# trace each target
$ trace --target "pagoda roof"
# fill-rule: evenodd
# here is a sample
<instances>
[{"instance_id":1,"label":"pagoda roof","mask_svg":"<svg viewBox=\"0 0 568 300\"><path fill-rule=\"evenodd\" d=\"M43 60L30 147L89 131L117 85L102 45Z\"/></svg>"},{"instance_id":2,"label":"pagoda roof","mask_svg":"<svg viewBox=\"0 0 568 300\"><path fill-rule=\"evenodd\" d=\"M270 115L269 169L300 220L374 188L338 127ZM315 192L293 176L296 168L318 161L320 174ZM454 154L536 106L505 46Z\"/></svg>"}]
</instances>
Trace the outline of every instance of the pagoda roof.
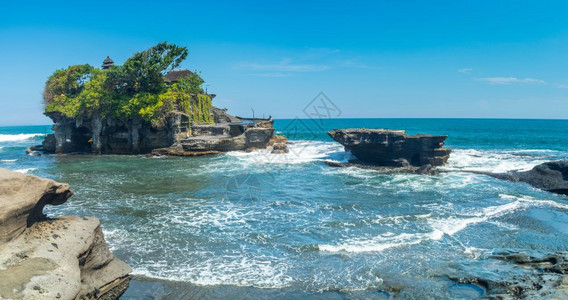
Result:
<instances>
[{"instance_id":1,"label":"pagoda roof","mask_svg":"<svg viewBox=\"0 0 568 300\"><path fill-rule=\"evenodd\" d=\"M192 74L194 73L189 70L186 69L182 70L173 70L167 73L164 77L164 82L169 83L174 83L178 82L181 78Z\"/></svg>"}]
</instances>

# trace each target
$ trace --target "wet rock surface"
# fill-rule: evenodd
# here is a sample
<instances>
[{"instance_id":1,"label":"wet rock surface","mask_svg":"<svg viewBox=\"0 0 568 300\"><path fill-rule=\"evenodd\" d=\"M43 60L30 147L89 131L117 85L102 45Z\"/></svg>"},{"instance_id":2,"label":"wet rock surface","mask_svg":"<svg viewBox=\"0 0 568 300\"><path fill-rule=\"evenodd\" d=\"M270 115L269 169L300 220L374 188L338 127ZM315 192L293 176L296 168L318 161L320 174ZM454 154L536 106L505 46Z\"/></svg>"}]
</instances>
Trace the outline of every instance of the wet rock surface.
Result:
<instances>
[{"instance_id":1,"label":"wet rock surface","mask_svg":"<svg viewBox=\"0 0 568 300\"><path fill-rule=\"evenodd\" d=\"M430 165L424 165L419 167L407 165L405 166L399 167L379 166L359 161L352 161L347 163L343 163L334 161L325 161L326 164L331 167L355 167L365 169L373 170L381 173L388 174L413 174L430 175L434 175L440 172Z\"/></svg>"},{"instance_id":2,"label":"wet rock surface","mask_svg":"<svg viewBox=\"0 0 568 300\"><path fill-rule=\"evenodd\" d=\"M440 166L445 164L449 158L451 150L446 148L442 148L443 142L447 137L446 135L427 135L423 134L415 135L407 135L404 130L368 129L337 129L327 132L330 137L341 144L362 162L381 166L402 167L413 166L418 167L426 165L436 166Z\"/></svg>"},{"instance_id":3,"label":"wet rock surface","mask_svg":"<svg viewBox=\"0 0 568 300\"><path fill-rule=\"evenodd\" d=\"M272 147L271 153L274 154L282 154L290 152L287 146L288 139L286 137L278 135L273 135L268 144L268 146Z\"/></svg>"},{"instance_id":4,"label":"wet rock surface","mask_svg":"<svg viewBox=\"0 0 568 300\"><path fill-rule=\"evenodd\" d=\"M4 233L0 244L0 299L116 299L127 289L130 277L131 268L111 254L104 239L99 220L95 218L70 216L48 219L43 213L43 208L46 204L61 205L72 195L69 185L37 177L0 169L0 205L3 209L0 221L0 232Z\"/></svg>"},{"instance_id":5,"label":"wet rock surface","mask_svg":"<svg viewBox=\"0 0 568 300\"><path fill-rule=\"evenodd\" d=\"M499 249L494 251L492 255L487 258L487 263L491 264L490 271L486 267L480 267L478 262L463 263L452 266L454 272L448 276L453 281L460 284L471 284L484 289L484 298L495 299L568 299L568 252L557 252L551 253L543 251L529 250Z\"/></svg>"},{"instance_id":6,"label":"wet rock surface","mask_svg":"<svg viewBox=\"0 0 568 300\"><path fill-rule=\"evenodd\" d=\"M527 183L537 188L550 192L559 194L568 195L568 161L552 161L535 166L532 170L521 172L497 173L472 171L469 172L491 176L500 179L516 182L522 182Z\"/></svg>"}]
</instances>

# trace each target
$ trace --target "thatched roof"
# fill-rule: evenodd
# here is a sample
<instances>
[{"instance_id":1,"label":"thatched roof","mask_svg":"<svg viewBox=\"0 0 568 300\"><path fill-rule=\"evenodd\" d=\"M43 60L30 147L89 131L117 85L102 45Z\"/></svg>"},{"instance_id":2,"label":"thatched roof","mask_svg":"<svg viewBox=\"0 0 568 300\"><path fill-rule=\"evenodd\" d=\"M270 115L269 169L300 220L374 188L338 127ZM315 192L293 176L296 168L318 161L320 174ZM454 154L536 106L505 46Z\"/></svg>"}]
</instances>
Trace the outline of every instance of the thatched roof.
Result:
<instances>
[{"instance_id":1,"label":"thatched roof","mask_svg":"<svg viewBox=\"0 0 568 300\"><path fill-rule=\"evenodd\" d=\"M164 77L164 82L169 83L175 83L177 82L183 77L193 74L194 73L186 69L184 70L173 70L167 73Z\"/></svg>"},{"instance_id":2,"label":"thatched roof","mask_svg":"<svg viewBox=\"0 0 568 300\"><path fill-rule=\"evenodd\" d=\"M103 61L102 68L105 69L109 68L110 66L114 65L114 62L108 55L107 58Z\"/></svg>"}]
</instances>

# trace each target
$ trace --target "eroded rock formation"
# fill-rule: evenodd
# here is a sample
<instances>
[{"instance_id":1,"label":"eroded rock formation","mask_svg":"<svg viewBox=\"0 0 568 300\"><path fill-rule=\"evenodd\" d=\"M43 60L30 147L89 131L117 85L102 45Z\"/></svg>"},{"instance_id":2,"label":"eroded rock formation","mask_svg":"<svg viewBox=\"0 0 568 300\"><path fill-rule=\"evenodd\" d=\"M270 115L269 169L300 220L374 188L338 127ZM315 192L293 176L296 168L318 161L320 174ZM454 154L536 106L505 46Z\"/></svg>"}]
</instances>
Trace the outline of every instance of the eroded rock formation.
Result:
<instances>
[{"instance_id":1,"label":"eroded rock formation","mask_svg":"<svg viewBox=\"0 0 568 300\"><path fill-rule=\"evenodd\" d=\"M42 144L44 151L52 153L83 153L106 154L128 154L147 153L156 148L167 147L175 142L177 134L188 129L189 123L187 115L179 113L174 113L168 116L163 127L158 128L139 118L125 119L125 120L108 117L104 118L99 115L77 119L68 117L59 113L49 113L48 115L54 122L53 128L54 134L48 134Z\"/></svg>"},{"instance_id":2,"label":"eroded rock formation","mask_svg":"<svg viewBox=\"0 0 568 300\"><path fill-rule=\"evenodd\" d=\"M443 142L447 137L446 135L428 135L424 134L414 135L407 135L404 130L368 129L336 129L328 132L330 137L341 144L362 162L383 166L401 167L430 165L433 166L440 166L445 164L449 158L451 150L446 148L442 148Z\"/></svg>"},{"instance_id":3,"label":"eroded rock formation","mask_svg":"<svg viewBox=\"0 0 568 300\"><path fill-rule=\"evenodd\" d=\"M262 121L253 123L222 123L210 125L196 125L192 127L192 135L182 137L171 146L166 148L155 149L151 154L158 155L166 155L189 156L202 155L232 151L262 149L266 148L269 144L274 132L272 125L273 121Z\"/></svg>"},{"instance_id":4,"label":"eroded rock formation","mask_svg":"<svg viewBox=\"0 0 568 300\"><path fill-rule=\"evenodd\" d=\"M48 204L57 205L63 204L73 193L68 185L30 175L21 174L4 169L0 170L0 249L0 299L116 299L127 289L130 277L131 268L112 254L109 250L104 238L98 219L90 217L79 217L71 216L48 219L43 212L43 207Z\"/></svg>"},{"instance_id":5,"label":"eroded rock formation","mask_svg":"<svg viewBox=\"0 0 568 300\"><path fill-rule=\"evenodd\" d=\"M157 127L139 118L124 119L106 118L97 115L80 119L70 118L58 113L51 113L47 115L55 122L53 129L55 133L47 135L42 145L45 152L56 153L128 154L151 153L158 155L168 155L189 156L211 154L229 151L259 149L265 149L274 133L273 120L250 122L243 122L239 119L229 114L224 110L213 107L212 114L215 124L191 124L189 116L180 112L173 113L168 116L163 126Z\"/></svg>"}]
</instances>

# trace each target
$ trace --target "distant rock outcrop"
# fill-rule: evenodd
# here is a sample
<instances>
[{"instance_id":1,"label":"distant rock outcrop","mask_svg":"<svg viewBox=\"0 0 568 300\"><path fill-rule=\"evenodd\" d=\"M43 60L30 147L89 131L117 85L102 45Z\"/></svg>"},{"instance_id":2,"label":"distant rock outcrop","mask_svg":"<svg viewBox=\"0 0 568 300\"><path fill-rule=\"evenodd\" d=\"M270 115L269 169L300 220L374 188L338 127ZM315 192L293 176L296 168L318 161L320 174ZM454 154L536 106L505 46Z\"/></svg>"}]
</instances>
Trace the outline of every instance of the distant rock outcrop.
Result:
<instances>
[{"instance_id":1,"label":"distant rock outcrop","mask_svg":"<svg viewBox=\"0 0 568 300\"><path fill-rule=\"evenodd\" d=\"M535 166L532 170L521 172L498 173L480 172L475 172L473 173L485 174L497 178L517 182L522 182L527 183L537 188L550 192L559 194L568 195L568 161L552 161Z\"/></svg>"},{"instance_id":2,"label":"distant rock outcrop","mask_svg":"<svg viewBox=\"0 0 568 300\"><path fill-rule=\"evenodd\" d=\"M375 164L381 166L401 167L414 166L423 166L427 165L436 166L440 166L445 164L449 158L451 150L446 148L442 148L447 135L428 135L424 134L414 135L407 135L404 130L368 129L336 129L328 132L330 137L341 144L362 162Z\"/></svg>"},{"instance_id":3,"label":"distant rock outcrop","mask_svg":"<svg viewBox=\"0 0 568 300\"><path fill-rule=\"evenodd\" d=\"M188 135L180 138L170 147L156 149L152 151L153 155L193 156L219 153L231 151L239 151L259 149L263 149L268 146L274 132L272 125L273 121L263 121L265 122L247 123L226 123L207 125L197 125L192 127L192 135Z\"/></svg>"},{"instance_id":4,"label":"distant rock outcrop","mask_svg":"<svg viewBox=\"0 0 568 300\"><path fill-rule=\"evenodd\" d=\"M98 219L89 217L61 217L49 220L43 213L43 207L48 204L57 205L63 204L73 193L67 185L50 180L0 169L0 249L0 299L117 299L127 289L130 279L131 268L111 254L105 241Z\"/></svg>"},{"instance_id":5,"label":"distant rock outcrop","mask_svg":"<svg viewBox=\"0 0 568 300\"><path fill-rule=\"evenodd\" d=\"M282 154L290 152L287 146L288 140L286 137L278 135L274 135L270 140L268 144L268 146L272 146L271 154Z\"/></svg>"}]
</instances>

